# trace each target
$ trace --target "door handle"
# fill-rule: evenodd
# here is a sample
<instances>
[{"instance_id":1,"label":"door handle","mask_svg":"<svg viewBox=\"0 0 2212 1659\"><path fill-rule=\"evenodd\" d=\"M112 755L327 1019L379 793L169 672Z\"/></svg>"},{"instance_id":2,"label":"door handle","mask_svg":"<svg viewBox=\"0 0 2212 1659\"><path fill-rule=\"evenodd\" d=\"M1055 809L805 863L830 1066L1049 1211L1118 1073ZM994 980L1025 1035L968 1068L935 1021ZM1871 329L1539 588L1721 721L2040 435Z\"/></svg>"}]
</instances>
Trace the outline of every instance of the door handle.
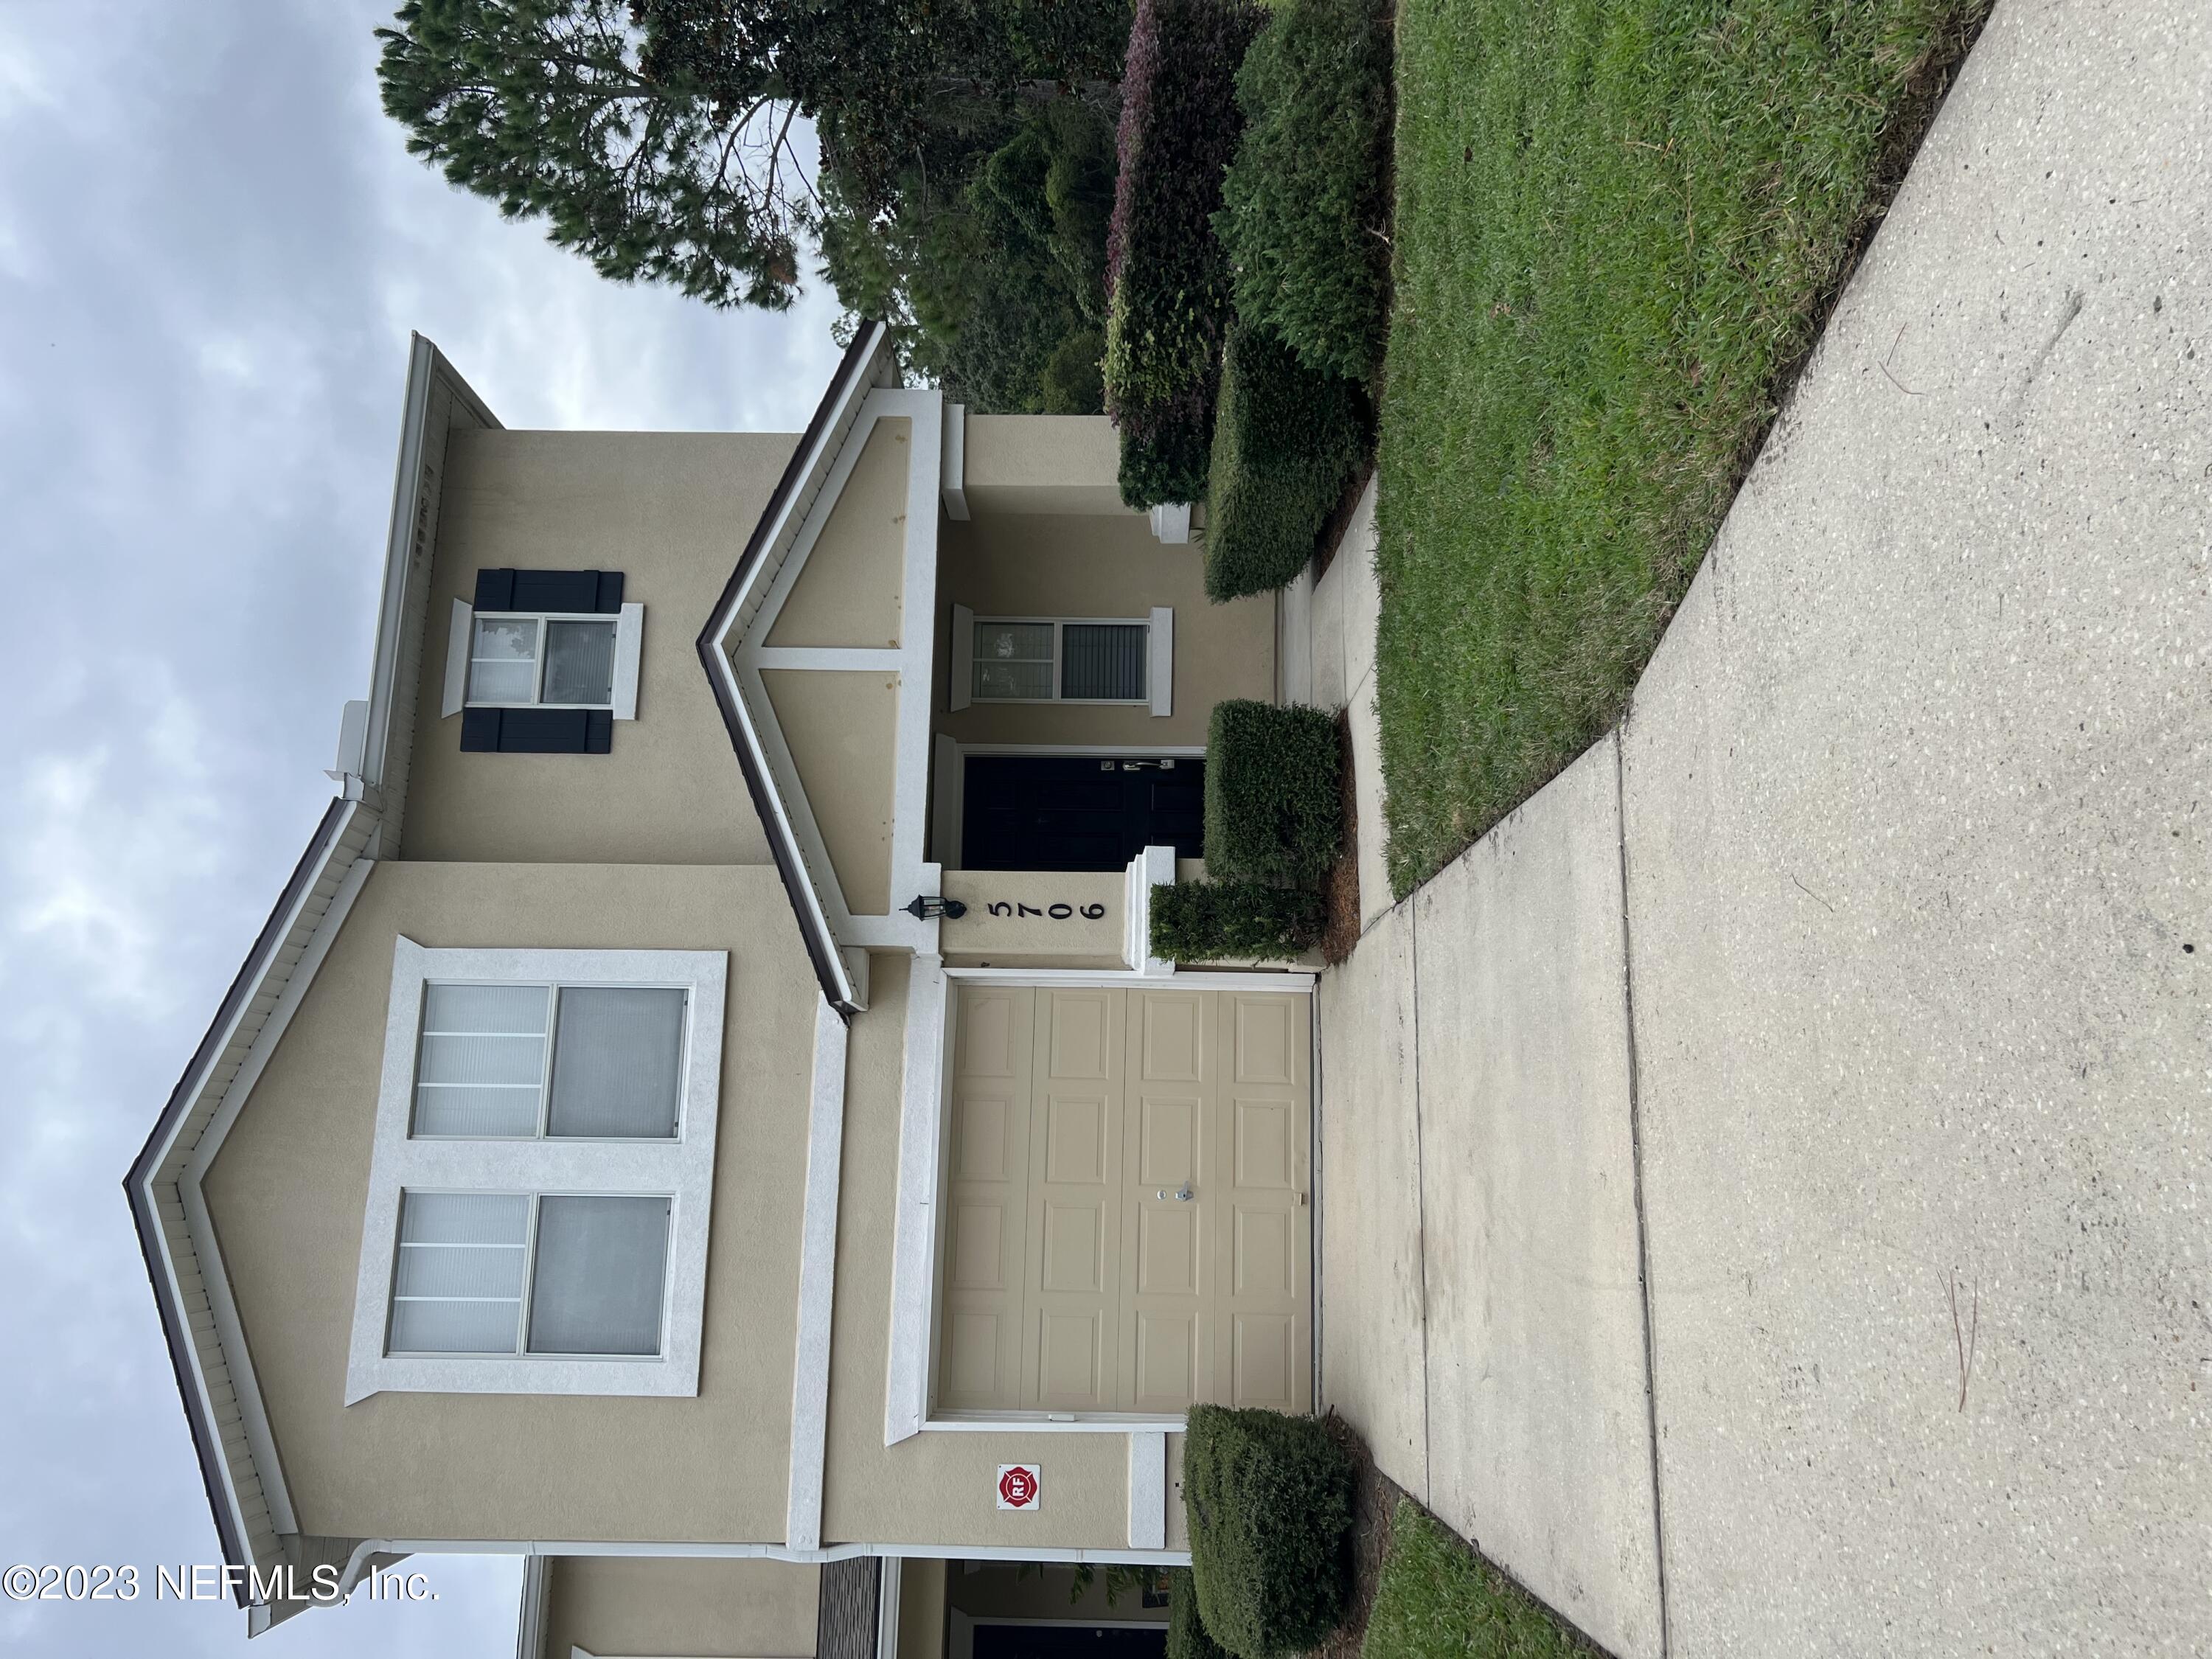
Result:
<instances>
[{"instance_id":1,"label":"door handle","mask_svg":"<svg viewBox=\"0 0 2212 1659\"><path fill-rule=\"evenodd\" d=\"M1174 1192L1165 1189L1158 1189L1157 1199L1161 1201L1172 1200L1187 1203L1193 1200L1193 1193L1188 1182Z\"/></svg>"}]
</instances>

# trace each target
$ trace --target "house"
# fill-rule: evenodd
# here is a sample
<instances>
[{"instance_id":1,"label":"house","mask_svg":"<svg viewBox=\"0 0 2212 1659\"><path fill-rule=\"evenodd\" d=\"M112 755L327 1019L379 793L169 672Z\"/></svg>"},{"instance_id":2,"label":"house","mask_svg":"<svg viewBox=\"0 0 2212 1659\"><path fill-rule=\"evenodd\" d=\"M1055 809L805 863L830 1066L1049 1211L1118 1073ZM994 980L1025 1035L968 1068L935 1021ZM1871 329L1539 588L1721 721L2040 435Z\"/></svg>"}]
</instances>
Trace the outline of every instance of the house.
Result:
<instances>
[{"instance_id":1,"label":"house","mask_svg":"<svg viewBox=\"0 0 2212 1659\"><path fill-rule=\"evenodd\" d=\"M1205 729L1218 699L1275 696L1274 601L1205 602L1197 555L1119 503L1113 434L1099 419L979 416L898 381L884 329L866 325L801 435L508 432L428 342L414 343L370 695L345 710L334 799L125 1182L222 1541L255 1632L420 1553L487 1550L527 1555L524 1653L992 1656L1048 1563L1063 1603L1073 1569L1187 1559L1177 1486L1184 1411L1199 1400L1308 1409L1312 1392L1310 976L1293 971L1187 972L1148 954L1152 889L1200 872ZM1130 1595L1084 1624L1158 1623Z\"/></svg>"}]
</instances>

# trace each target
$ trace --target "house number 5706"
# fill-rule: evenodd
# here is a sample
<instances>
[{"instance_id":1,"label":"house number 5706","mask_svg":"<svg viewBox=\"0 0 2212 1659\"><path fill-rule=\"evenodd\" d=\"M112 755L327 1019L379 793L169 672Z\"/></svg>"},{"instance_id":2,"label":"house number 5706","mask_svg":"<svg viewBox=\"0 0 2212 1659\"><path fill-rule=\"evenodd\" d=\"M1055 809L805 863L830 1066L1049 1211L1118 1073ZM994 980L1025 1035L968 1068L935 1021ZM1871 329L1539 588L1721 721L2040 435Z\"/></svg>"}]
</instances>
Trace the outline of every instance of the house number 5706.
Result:
<instances>
[{"instance_id":1,"label":"house number 5706","mask_svg":"<svg viewBox=\"0 0 2212 1659\"><path fill-rule=\"evenodd\" d=\"M1079 908L1065 902L1054 902L1042 908L1024 902L994 902L987 905L989 915L998 917L1045 917L1054 920L1068 920L1079 915L1087 920L1101 920L1106 914L1105 905L1096 902L1085 904Z\"/></svg>"}]
</instances>

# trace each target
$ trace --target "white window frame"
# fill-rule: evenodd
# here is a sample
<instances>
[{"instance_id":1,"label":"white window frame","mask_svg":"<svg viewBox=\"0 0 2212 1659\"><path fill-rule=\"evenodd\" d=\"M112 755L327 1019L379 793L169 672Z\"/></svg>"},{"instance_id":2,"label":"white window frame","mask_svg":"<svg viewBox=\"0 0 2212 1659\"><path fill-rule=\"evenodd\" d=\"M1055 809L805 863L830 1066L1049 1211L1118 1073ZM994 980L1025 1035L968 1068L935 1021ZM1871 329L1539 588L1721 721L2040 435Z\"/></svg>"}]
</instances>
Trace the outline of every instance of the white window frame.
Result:
<instances>
[{"instance_id":1,"label":"white window frame","mask_svg":"<svg viewBox=\"0 0 2212 1659\"><path fill-rule=\"evenodd\" d=\"M607 709L616 720L635 720L644 605L641 603L623 603L617 613L507 611L477 612L468 601L455 599L453 603L441 715L453 716L466 708ZM471 697L468 690L475 623L478 620L535 621L538 625L538 684L542 690L545 658L545 623L565 621L613 623L617 631L610 702L603 703L567 704L540 702L500 702Z\"/></svg>"},{"instance_id":2,"label":"white window frame","mask_svg":"<svg viewBox=\"0 0 2212 1659\"><path fill-rule=\"evenodd\" d=\"M1172 714L1173 613L1170 607L1155 607L1144 617L1099 617L978 615L967 606L954 605L953 660L948 708L954 712L973 706L1091 706L1114 708L1148 707L1154 717ZM1075 698L1059 696L1065 661L1064 633L1070 625L1137 626L1146 629L1146 684L1139 695L1130 698ZM1052 683L1055 695L1041 698L979 697L974 694L975 634L979 627L1000 625L1048 625L1053 628Z\"/></svg>"},{"instance_id":3,"label":"white window frame","mask_svg":"<svg viewBox=\"0 0 2212 1659\"><path fill-rule=\"evenodd\" d=\"M644 950L431 949L401 935L396 943L347 1375L346 1404L383 1392L691 1396L697 1389L727 975L726 952ZM670 1236L665 1274L662 1353L652 1358L390 1354L386 1346L402 1193L407 1189L538 1194L650 1195L671 1200ZM678 1134L673 1140L410 1138L424 986L431 981L674 988L688 992Z\"/></svg>"}]
</instances>

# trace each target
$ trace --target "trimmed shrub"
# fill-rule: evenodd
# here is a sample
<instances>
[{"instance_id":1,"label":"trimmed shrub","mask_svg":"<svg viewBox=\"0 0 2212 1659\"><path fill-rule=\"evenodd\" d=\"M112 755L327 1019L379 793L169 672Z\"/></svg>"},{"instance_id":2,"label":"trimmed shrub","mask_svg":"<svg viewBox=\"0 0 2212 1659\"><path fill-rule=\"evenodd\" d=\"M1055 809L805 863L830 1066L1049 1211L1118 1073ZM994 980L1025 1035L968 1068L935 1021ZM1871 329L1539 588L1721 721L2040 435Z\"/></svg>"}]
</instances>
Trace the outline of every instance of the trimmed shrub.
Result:
<instances>
[{"instance_id":1,"label":"trimmed shrub","mask_svg":"<svg viewBox=\"0 0 2212 1659\"><path fill-rule=\"evenodd\" d=\"M1196 1598L1206 1632L1242 1659L1261 1659L1314 1647L1340 1623L1348 1600L1352 1472L1348 1455L1318 1419L1201 1403L1189 1410L1183 1486Z\"/></svg>"},{"instance_id":2,"label":"trimmed shrub","mask_svg":"<svg viewBox=\"0 0 2212 1659\"><path fill-rule=\"evenodd\" d=\"M1206 592L1216 602L1273 590L1294 580L1315 552L1316 540L1368 448L1369 429L1364 393L1354 383L1334 374L1315 374L1281 341L1239 323L1230 333L1214 429L1203 539Z\"/></svg>"},{"instance_id":3,"label":"trimmed shrub","mask_svg":"<svg viewBox=\"0 0 2212 1659\"><path fill-rule=\"evenodd\" d=\"M1091 329L1067 336L1046 361L1042 376L1043 413L1062 415L1096 415L1103 410L1103 390L1100 365L1103 343L1100 331Z\"/></svg>"},{"instance_id":4,"label":"trimmed shrub","mask_svg":"<svg viewBox=\"0 0 2212 1659\"><path fill-rule=\"evenodd\" d=\"M1169 1620L1165 1646L1166 1659L1228 1659L1224 1650L1208 1634L1200 1618L1191 1571L1185 1567L1170 1570Z\"/></svg>"},{"instance_id":5,"label":"trimmed shrub","mask_svg":"<svg viewBox=\"0 0 2212 1659\"><path fill-rule=\"evenodd\" d=\"M1227 700L1214 706L1210 720L1204 795L1205 855L1209 872L1224 881L1315 886L1324 878L1341 848L1343 835L1339 741L1334 719L1317 709L1301 706L1279 707L1249 700Z\"/></svg>"},{"instance_id":6,"label":"trimmed shrub","mask_svg":"<svg viewBox=\"0 0 2212 1659\"><path fill-rule=\"evenodd\" d=\"M1318 942L1326 921L1322 894L1310 889L1279 887L1251 883L1206 881L1155 888L1152 896L1152 953L1164 961L1185 963L1230 958L1294 958Z\"/></svg>"},{"instance_id":7,"label":"trimmed shrub","mask_svg":"<svg viewBox=\"0 0 2212 1659\"><path fill-rule=\"evenodd\" d=\"M1237 97L1248 123L1224 185L1224 207L1213 222L1232 268L1235 306L1242 319L1279 334L1311 370L1366 381L1379 365L1387 328L1389 203L1384 190L1389 159L1391 48L1374 0L1285 0L1249 50L1237 76Z\"/></svg>"},{"instance_id":8,"label":"trimmed shrub","mask_svg":"<svg viewBox=\"0 0 2212 1659\"><path fill-rule=\"evenodd\" d=\"M1105 406L1122 435L1121 493L1132 507L1197 499L1204 488L1222 338L1231 308L1229 266L1211 228L1242 122L1234 95L1235 72L1266 15L1249 0L1139 0L1125 62L1117 148L1119 167L1108 237L1107 279L1110 295L1103 370Z\"/></svg>"}]
</instances>

